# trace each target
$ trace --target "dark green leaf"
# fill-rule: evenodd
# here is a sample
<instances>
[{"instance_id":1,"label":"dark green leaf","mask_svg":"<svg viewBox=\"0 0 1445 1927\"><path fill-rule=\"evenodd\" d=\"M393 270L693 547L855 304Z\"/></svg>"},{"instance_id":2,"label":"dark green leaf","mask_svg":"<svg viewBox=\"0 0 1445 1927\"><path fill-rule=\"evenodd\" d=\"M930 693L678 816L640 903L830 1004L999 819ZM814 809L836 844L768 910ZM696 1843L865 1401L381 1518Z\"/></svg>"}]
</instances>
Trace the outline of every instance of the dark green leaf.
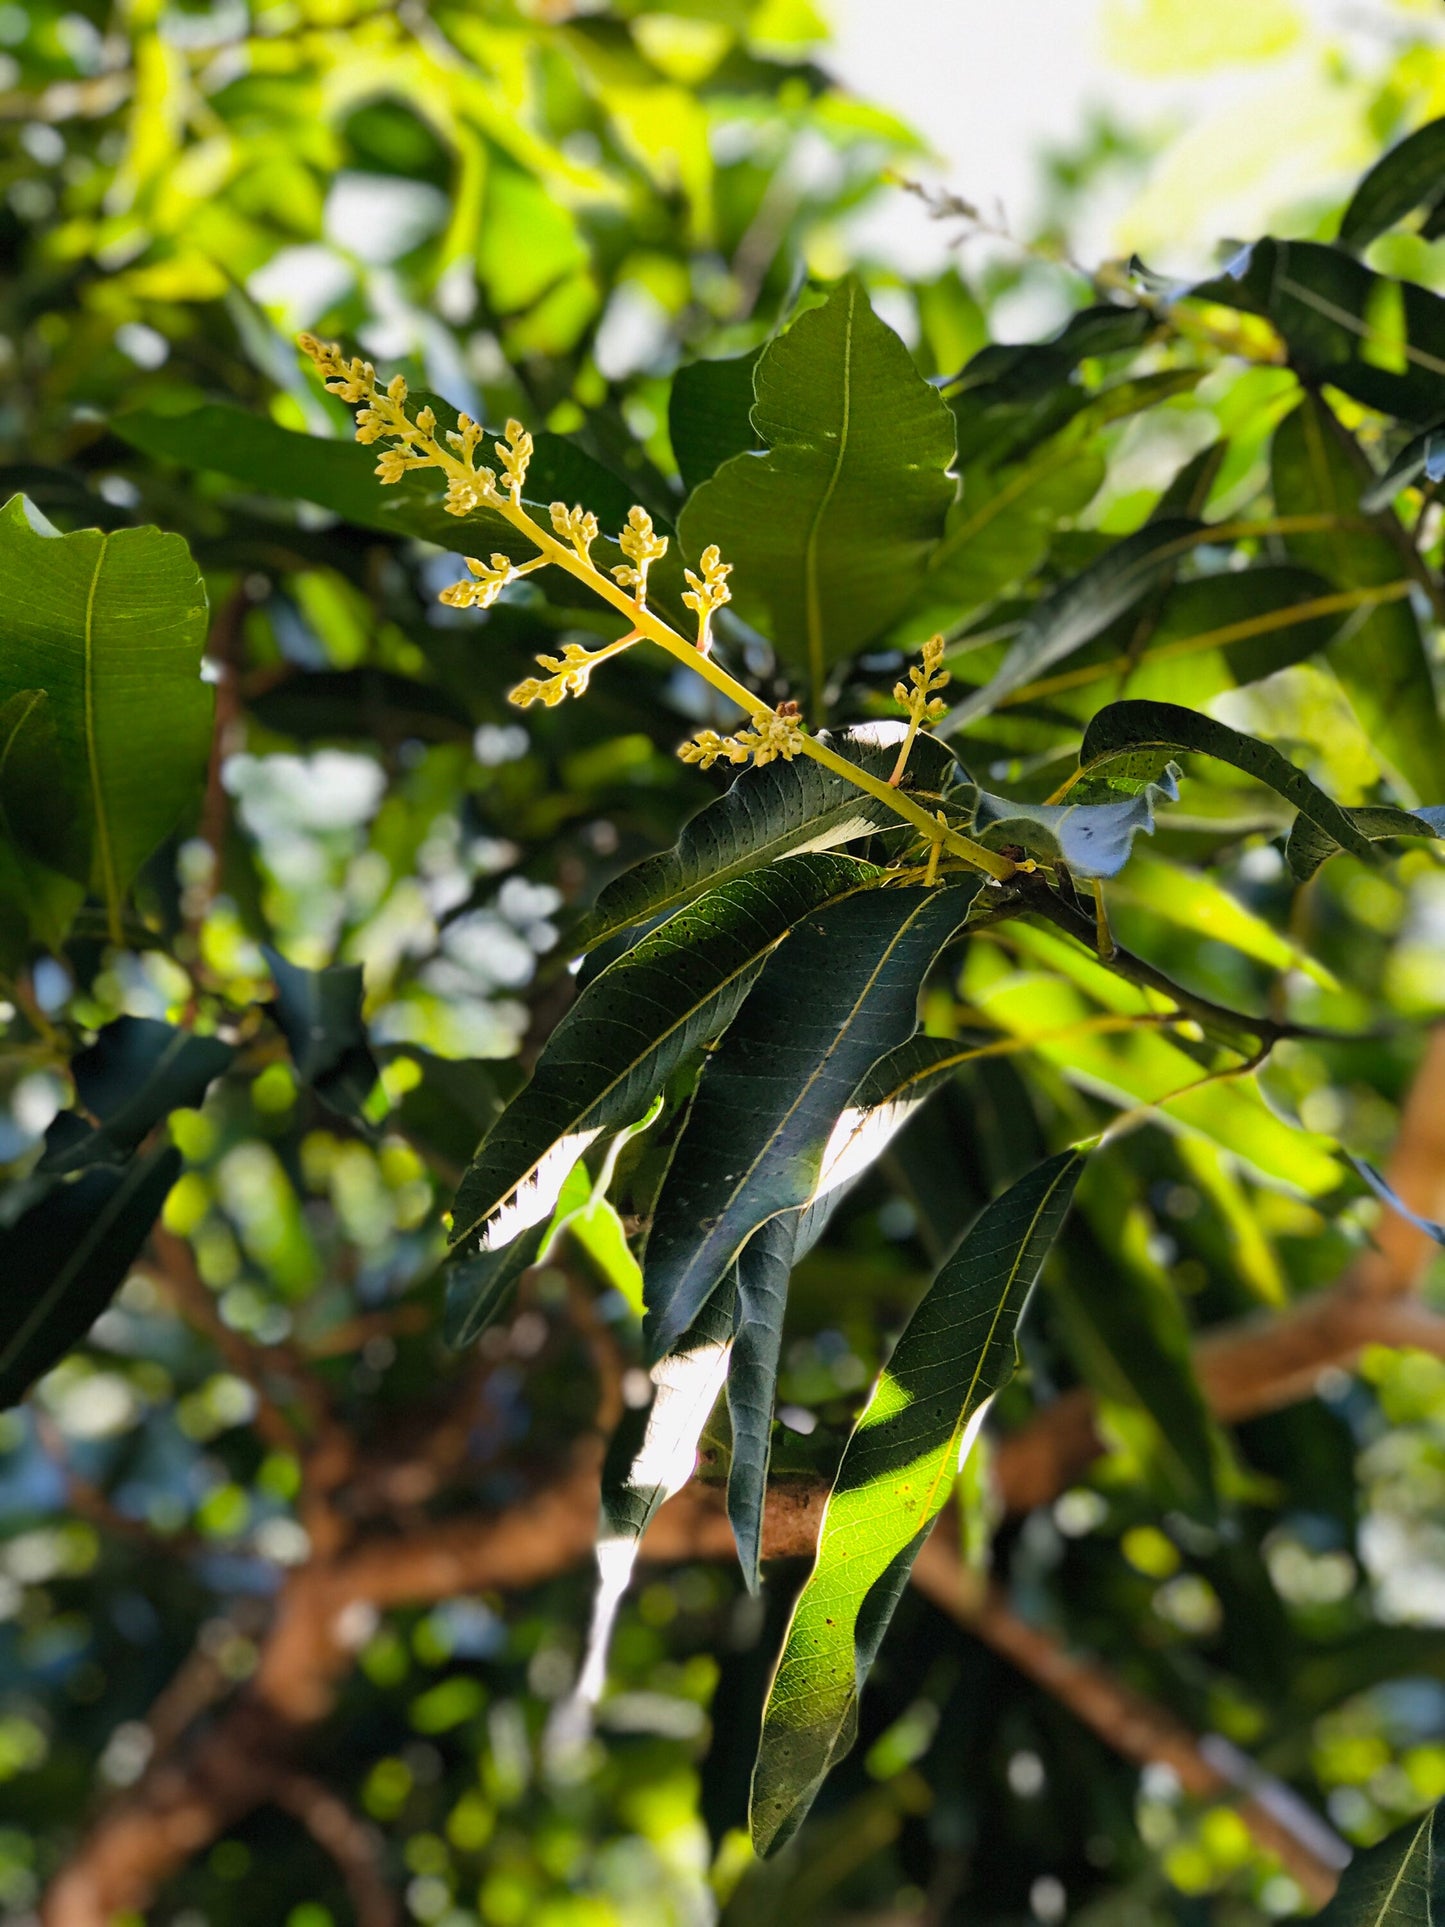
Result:
<instances>
[{"instance_id":1,"label":"dark green leaf","mask_svg":"<svg viewBox=\"0 0 1445 1927\"><path fill-rule=\"evenodd\" d=\"M1342 1875L1336 1895L1315 1918L1318 1927L1436 1927L1440 1872L1435 1838L1442 1814L1439 1804L1373 1846L1357 1850Z\"/></svg>"},{"instance_id":2,"label":"dark green leaf","mask_svg":"<svg viewBox=\"0 0 1445 1927\"><path fill-rule=\"evenodd\" d=\"M795 1258L799 1213L782 1213L758 1227L740 1252L734 1272L736 1307L732 1354L727 1377L727 1396L732 1428L732 1454L728 1470L727 1508L748 1590L758 1591L773 1412L789 1277Z\"/></svg>"},{"instance_id":3,"label":"dark green leaf","mask_svg":"<svg viewBox=\"0 0 1445 1927\"><path fill-rule=\"evenodd\" d=\"M1445 480L1445 425L1437 424L1411 439L1383 474L1378 477L1359 495L1360 510L1370 513L1388 509L1397 494L1408 487L1420 485L1422 476L1425 483L1434 486Z\"/></svg>"},{"instance_id":4,"label":"dark green leaf","mask_svg":"<svg viewBox=\"0 0 1445 1927\"><path fill-rule=\"evenodd\" d=\"M1220 276L1177 292L1180 296L1201 298L1266 316L1284 338L1292 365L1313 384L1328 383L1370 407L1420 425L1445 415L1445 300L1417 285L1376 275L1341 249L1310 242L1263 239L1240 251Z\"/></svg>"},{"instance_id":5,"label":"dark green leaf","mask_svg":"<svg viewBox=\"0 0 1445 1927\"><path fill-rule=\"evenodd\" d=\"M157 1020L125 1016L101 1029L94 1044L71 1061L71 1070L82 1107L100 1122L94 1129L74 1113L62 1113L52 1125L38 1170L59 1174L99 1162L118 1163L132 1155L149 1131L174 1109L199 1106L211 1082L231 1066L236 1048L214 1036L200 1036Z\"/></svg>"},{"instance_id":6,"label":"dark green leaf","mask_svg":"<svg viewBox=\"0 0 1445 1927\"><path fill-rule=\"evenodd\" d=\"M679 370L674 378L669 403L669 431L673 452L685 490L691 494L729 458L757 447L758 439L752 427L751 412L754 401L754 374L762 349L741 356L690 363Z\"/></svg>"},{"instance_id":7,"label":"dark green leaf","mask_svg":"<svg viewBox=\"0 0 1445 1927\"><path fill-rule=\"evenodd\" d=\"M355 739L394 746L408 740L435 742L471 740L474 722L465 707L441 687L369 666L350 670L297 672L249 699L248 709L265 727L305 742Z\"/></svg>"},{"instance_id":8,"label":"dark green leaf","mask_svg":"<svg viewBox=\"0 0 1445 1927\"><path fill-rule=\"evenodd\" d=\"M917 997L931 962L963 920L977 885L935 890L912 887L867 892L803 920L772 958L703 1072L662 1189L643 1255L648 1341L655 1356L664 1354L686 1330L751 1233L768 1218L806 1203L816 1187L829 1138L862 1077L883 1054L906 1041L917 1025Z\"/></svg>"},{"instance_id":9,"label":"dark green leaf","mask_svg":"<svg viewBox=\"0 0 1445 1927\"><path fill-rule=\"evenodd\" d=\"M806 670L816 703L821 697L828 667L880 634L911 600L918 571L942 530L954 487L946 472L954 456L953 418L935 390L918 373L901 341L873 313L860 283L851 277L766 349L756 368L753 422L769 453L736 455L692 495L678 522L684 550L693 561L711 543L735 566L734 593L739 613L767 632L786 661Z\"/></svg>"},{"instance_id":10,"label":"dark green leaf","mask_svg":"<svg viewBox=\"0 0 1445 1927\"><path fill-rule=\"evenodd\" d=\"M1339 245L1357 252L1418 208L1432 215L1445 198L1445 119L1437 119L1420 127L1394 146L1364 175L1342 216L1338 236Z\"/></svg>"},{"instance_id":11,"label":"dark green leaf","mask_svg":"<svg viewBox=\"0 0 1445 1927\"><path fill-rule=\"evenodd\" d=\"M179 1172L182 1160L175 1148L164 1148L120 1170L95 1169L76 1181L55 1184L10 1227L0 1231L0 1277L5 1281L0 1303L0 1407L12 1405L83 1336L124 1280Z\"/></svg>"},{"instance_id":12,"label":"dark green leaf","mask_svg":"<svg viewBox=\"0 0 1445 1927\"><path fill-rule=\"evenodd\" d=\"M875 1653L912 1554L946 1499L967 1445L989 1399L1014 1374L1016 1325L1071 1199L1083 1160L1072 1151L1046 1161L986 1208L916 1308L852 1433L826 1507L814 1569L797 1602L769 1696L753 1783L751 1826L755 1850L770 1853L794 1833L851 1733L865 1663ZM880 1598L868 1611L874 1587Z\"/></svg>"},{"instance_id":13,"label":"dark green leaf","mask_svg":"<svg viewBox=\"0 0 1445 1927\"><path fill-rule=\"evenodd\" d=\"M1445 838L1445 806L1430 806L1411 812L1383 806L1370 806L1345 812L1355 829L1364 837L1375 840L1404 836ZM1338 853L1341 846L1335 839L1301 815L1292 826L1286 845L1286 859L1292 875L1299 881L1308 881L1326 860Z\"/></svg>"},{"instance_id":14,"label":"dark green leaf","mask_svg":"<svg viewBox=\"0 0 1445 1927\"><path fill-rule=\"evenodd\" d=\"M26 811L36 794L43 794L54 752L48 733L37 725L48 703L43 690L23 690L0 705L0 968L14 970L22 964L32 939L58 949L84 896L84 886L46 864L18 841L10 830L5 800L13 791ZM72 837L80 822L67 811L53 812L51 833L63 840ZM31 827L45 829L43 812Z\"/></svg>"},{"instance_id":15,"label":"dark green leaf","mask_svg":"<svg viewBox=\"0 0 1445 1927\"><path fill-rule=\"evenodd\" d=\"M183 540L154 528L83 530L63 537L29 515L23 498L15 497L0 513L0 707L22 692L46 691L45 704L27 711L7 770L4 809L13 835L103 897L112 936L119 936L123 898L140 865L199 795L209 756L214 694L199 676L206 624L205 588Z\"/></svg>"},{"instance_id":16,"label":"dark green leaf","mask_svg":"<svg viewBox=\"0 0 1445 1927\"><path fill-rule=\"evenodd\" d=\"M1392 513L1387 511L1375 528L1339 528L1287 535L1287 546L1299 560L1345 590L1391 587L1398 599L1362 606L1327 648L1329 660L1365 730L1385 760L1419 794L1437 790L1445 763L1445 739L1419 622L1409 600L1398 595L1407 578L1401 540L1391 539ZM1327 513L1343 519L1360 516L1360 496L1372 473L1356 443L1321 399L1309 394L1275 431L1271 460L1275 505L1281 516Z\"/></svg>"},{"instance_id":17,"label":"dark green leaf","mask_svg":"<svg viewBox=\"0 0 1445 1927\"><path fill-rule=\"evenodd\" d=\"M291 1049L297 1075L331 1110L365 1121L367 1102L375 1087L379 1070L369 1047L362 1014L363 972L361 965L337 965L313 971L289 962L271 947L262 948L276 985L275 1018Z\"/></svg>"},{"instance_id":18,"label":"dark green leaf","mask_svg":"<svg viewBox=\"0 0 1445 1927\"><path fill-rule=\"evenodd\" d=\"M1369 861L1370 843L1355 827L1347 813L1274 748L1199 713L1169 703L1125 700L1102 709L1088 725L1080 751L1080 766L1098 775L1094 766L1119 758L1136 759L1138 751L1151 750L1160 758L1179 751L1200 753L1229 764L1272 788L1339 845Z\"/></svg>"},{"instance_id":19,"label":"dark green leaf","mask_svg":"<svg viewBox=\"0 0 1445 1927\"><path fill-rule=\"evenodd\" d=\"M669 919L589 983L550 1036L531 1079L488 1134L462 1183L454 1211L453 1238L471 1251L497 1251L530 1225L547 1217L575 1160L603 1130L633 1122L687 1055L727 1028L771 951L797 922L827 904L873 887L881 872L844 856L814 853L794 856L720 886Z\"/></svg>"},{"instance_id":20,"label":"dark green leaf","mask_svg":"<svg viewBox=\"0 0 1445 1927\"><path fill-rule=\"evenodd\" d=\"M718 883L794 852L833 848L897 823L888 807L807 757L745 768L725 793L690 819L676 845L625 872L603 890L596 905L571 938L575 949L591 949L624 929L672 911ZM905 729L901 722L859 726L827 742L870 774L889 776ZM911 792L941 793L956 765L944 747L924 734L917 739L910 760Z\"/></svg>"},{"instance_id":21,"label":"dark green leaf","mask_svg":"<svg viewBox=\"0 0 1445 1927\"><path fill-rule=\"evenodd\" d=\"M1196 545L1199 524L1180 518L1151 522L1113 546L1094 563L1044 599L1029 616L991 681L955 706L938 728L945 735L990 712L1002 699L1078 649L1138 603L1153 588L1170 576L1180 557Z\"/></svg>"},{"instance_id":22,"label":"dark green leaf","mask_svg":"<svg viewBox=\"0 0 1445 1927\"><path fill-rule=\"evenodd\" d=\"M455 1260L446 1267L444 1341L454 1349L461 1349L473 1343L501 1312L522 1275L537 1262L551 1226L544 1217L503 1247Z\"/></svg>"}]
</instances>

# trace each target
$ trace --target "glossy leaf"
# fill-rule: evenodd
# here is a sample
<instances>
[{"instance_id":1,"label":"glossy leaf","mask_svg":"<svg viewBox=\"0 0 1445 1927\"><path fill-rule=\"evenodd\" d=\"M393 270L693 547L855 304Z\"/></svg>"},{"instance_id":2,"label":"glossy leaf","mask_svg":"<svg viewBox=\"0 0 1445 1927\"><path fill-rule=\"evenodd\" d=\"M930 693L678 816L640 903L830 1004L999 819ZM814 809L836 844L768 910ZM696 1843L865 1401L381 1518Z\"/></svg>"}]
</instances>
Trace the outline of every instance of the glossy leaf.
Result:
<instances>
[{"instance_id":1,"label":"glossy leaf","mask_svg":"<svg viewBox=\"0 0 1445 1927\"><path fill-rule=\"evenodd\" d=\"M1291 365L1313 385L1330 384L1367 406L1421 425L1445 415L1445 300L1415 284L1378 276L1342 249L1311 242L1263 239L1241 250L1218 277L1175 292L1180 297L1201 298L1265 316L1285 339Z\"/></svg>"},{"instance_id":2,"label":"glossy leaf","mask_svg":"<svg viewBox=\"0 0 1445 1927\"><path fill-rule=\"evenodd\" d=\"M1213 719L1173 704L1150 701L1122 701L1102 709L1089 723L1080 750L1080 768L1091 771L1116 758L1131 758L1148 749L1162 758L1182 752L1200 753L1230 765L1268 785L1341 846L1369 860L1370 841L1355 828L1346 812L1275 748Z\"/></svg>"},{"instance_id":3,"label":"glossy leaf","mask_svg":"<svg viewBox=\"0 0 1445 1927\"><path fill-rule=\"evenodd\" d=\"M856 1423L825 1509L815 1567L797 1602L769 1695L753 1782L751 1823L754 1846L761 1854L774 1850L797 1830L831 1765L851 1746L864 1673L882 1635L912 1555L945 1500L989 1399L1014 1373L1016 1326L1068 1206L1083 1163L1077 1152L1048 1159L985 1209L916 1308Z\"/></svg>"},{"instance_id":4,"label":"glossy leaf","mask_svg":"<svg viewBox=\"0 0 1445 1927\"><path fill-rule=\"evenodd\" d=\"M991 711L998 702L1080 648L1170 576L1180 557L1196 544L1198 524L1179 517L1152 522L1116 544L1090 566L1046 597L1029 615L990 682L953 707L938 729L947 735Z\"/></svg>"},{"instance_id":5,"label":"glossy leaf","mask_svg":"<svg viewBox=\"0 0 1445 1927\"><path fill-rule=\"evenodd\" d=\"M141 864L199 796L210 750L214 693L199 677L206 624L205 588L183 540L152 527L57 534L16 496L0 512L0 582L5 611L0 627L0 707L22 691L45 690L45 704L27 712L8 765L3 807L12 833L48 863L91 888L105 903L111 936L119 936L124 895ZM44 739L25 741L37 726Z\"/></svg>"},{"instance_id":6,"label":"glossy leaf","mask_svg":"<svg viewBox=\"0 0 1445 1927\"><path fill-rule=\"evenodd\" d=\"M768 1218L806 1203L817 1183L829 1138L865 1071L916 1029L918 994L932 960L962 922L977 887L973 883L939 890L910 887L867 892L803 919L773 957L704 1069L658 1200L643 1259L648 1341L655 1356L665 1353L689 1326L750 1235Z\"/></svg>"},{"instance_id":7,"label":"glossy leaf","mask_svg":"<svg viewBox=\"0 0 1445 1927\"><path fill-rule=\"evenodd\" d=\"M1428 806L1412 812L1381 806L1368 806L1347 811L1347 815L1357 833L1373 841L1398 837L1422 837L1445 838L1445 806ZM1296 819L1286 844L1285 855L1290 872L1299 882L1308 881L1326 860L1340 852L1341 844L1302 815Z\"/></svg>"},{"instance_id":8,"label":"glossy leaf","mask_svg":"<svg viewBox=\"0 0 1445 1927\"><path fill-rule=\"evenodd\" d=\"M669 436L683 485L689 495L710 478L724 462L759 445L751 418L754 396L754 374L762 350L753 350L746 355L688 363L674 375L669 402Z\"/></svg>"},{"instance_id":9,"label":"glossy leaf","mask_svg":"<svg viewBox=\"0 0 1445 1927\"><path fill-rule=\"evenodd\" d=\"M452 1238L470 1254L498 1250L524 1229L547 1218L575 1160L604 1129L632 1122L688 1054L726 1030L771 951L800 919L876 884L877 869L829 852L794 856L720 886L672 917L591 981L552 1033L529 1082L489 1132L459 1189Z\"/></svg>"},{"instance_id":10,"label":"glossy leaf","mask_svg":"<svg viewBox=\"0 0 1445 1927\"><path fill-rule=\"evenodd\" d=\"M726 792L691 818L674 848L642 861L609 884L571 939L575 949L589 950L624 929L668 913L729 878L796 852L834 848L898 822L890 808L807 757L745 768ZM831 746L872 775L890 776L905 731L902 722L860 725L831 740ZM909 762L910 792L940 793L957 767L950 752L926 734L916 740Z\"/></svg>"},{"instance_id":11,"label":"glossy leaf","mask_svg":"<svg viewBox=\"0 0 1445 1927\"><path fill-rule=\"evenodd\" d=\"M82 1108L99 1122L93 1125L79 1112L61 1112L47 1132L46 1151L37 1168L57 1175L97 1163L120 1163L131 1155L151 1129L175 1109L200 1105L211 1082L229 1067L236 1055L235 1047L214 1036L201 1036L154 1019L124 1016L100 1030L94 1043L72 1060L71 1071Z\"/></svg>"},{"instance_id":12,"label":"glossy leaf","mask_svg":"<svg viewBox=\"0 0 1445 1927\"><path fill-rule=\"evenodd\" d=\"M12 970L21 966L32 939L58 949L83 898L84 886L43 862L10 832L6 799L13 793L25 812L30 798L44 791L52 748L45 731L34 727L47 702L44 690L22 690L0 705L0 968ZM63 821L56 826L64 837L79 823L61 812Z\"/></svg>"},{"instance_id":13,"label":"glossy leaf","mask_svg":"<svg viewBox=\"0 0 1445 1927\"><path fill-rule=\"evenodd\" d=\"M76 1181L56 1183L13 1224L0 1230L0 1274L6 1287L0 1297L0 1407L12 1405L83 1336L123 1282L182 1166L175 1148L163 1148L121 1170L97 1168Z\"/></svg>"},{"instance_id":14,"label":"glossy leaf","mask_svg":"<svg viewBox=\"0 0 1445 1927\"><path fill-rule=\"evenodd\" d=\"M1440 1914L1440 1863L1437 1839L1442 1819L1442 1805L1436 1805L1371 1847L1358 1849L1342 1874L1335 1896L1315 1917L1318 1927L1436 1927Z\"/></svg>"},{"instance_id":15,"label":"glossy leaf","mask_svg":"<svg viewBox=\"0 0 1445 1927\"><path fill-rule=\"evenodd\" d=\"M736 571L732 580L737 610L767 633L787 663L805 671L817 701L831 665L878 636L911 600L918 572L942 528L955 489L947 473L955 451L953 420L937 392L919 375L900 339L874 315L860 282L850 277L767 348L757 366L752 421L769 452L736 455L692 495L678 522L683 548L693 562L706 545L717 544Z\"/></svg>"},{"instance_id":16,"label":"glossy leaf","mask_svg":"<svg viewBox=\"0 0 1445 1927\"><path fill-rule=\"evenodd\" d=\"M1388 510L1376 528L1337 527L1326 531L1292 533L1285 538L1291 554L1342 589L1390 588L1396 599L1361 606L1328 646L1327 655L1361 723L1382 756L1420 794L1437 790L1445 763L1445 741L1419 621L1409 599L1398 596L1406 565L1401 540L1391 538L1392 515ZM1276 430L1270 455L1275 503L1280 515L1331 514L1344 520L1360 516L1360 496L1372 473L1356 443L1321 399L1309 394Z\"/></svg>"},{"instance_id":17,"label":"glossy leaf","mask_svg":"<svg viewBox=\"0 0 1445 1927\"><path fill-rule=\"evenodd\" d=\"M363 972L361 965L336 965L313 971L290 962L273 949L263 946L263 953L276 985L275 1018L291 1049L297 1075L331 1110L364 1120L378 1074L362 1018Z\"/></svg>"},{"instance_id":18,"label":"glossy leaf","mask_svg":"<svg viewBox=\"0 0 1445 1927\"><path fill-rule=\"evenodd\" d=\"M1338 245L1358 252L1417 208L1426 211L1426 233L1434 234L1445 191L1445 119L1436 119L1415 130L1386 152L1360 181L1340 221Z\"/></svg>"}]
</instances>

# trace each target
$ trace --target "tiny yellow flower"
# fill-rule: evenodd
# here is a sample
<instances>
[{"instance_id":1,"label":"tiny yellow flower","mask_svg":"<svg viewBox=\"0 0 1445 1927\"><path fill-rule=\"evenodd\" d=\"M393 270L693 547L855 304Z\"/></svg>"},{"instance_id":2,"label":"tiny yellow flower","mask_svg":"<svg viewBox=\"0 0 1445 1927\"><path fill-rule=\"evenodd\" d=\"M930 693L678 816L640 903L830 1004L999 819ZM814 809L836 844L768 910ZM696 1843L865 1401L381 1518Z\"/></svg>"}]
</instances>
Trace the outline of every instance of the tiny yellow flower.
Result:
<instances>
[{"instance_id":1,"label":"tiny yellow flower","mask_svg":"<svg viewBox=\"0 0 1445 1927\"><path fill-rule=\"evenodd\" d=\"M550 517L554 531L565 540L569 540L580 558L585 561L590 559L589 552L591 543L597 538L599 527L596 516L579 505L569 509L563 502L553 502L550 506Z\"/></svg>"},{"instance_id":2,"label":"tiny yellow flower","mask_svg":"<svg viewBox=\"0 0 1445 1927\"><path fill-rule=\"evenodd\" d=\"M490 608L514 573L513 564L506 555L494 552L488 565L472 557L465 558L468 568L475 580L456 583L441 592L439 600L449 606L461 608L473 607Z\"/></svg>"},{"instance_id":3,"label":"tiny yellow flower","mask_svg":"<svg viewBox=\"0 0 1445 1927\"><path fill-rule=\"evenodd\" d=\"M708 768L723 758L736 765L752 760L756 766L762 767L774 760L790 761L803 751L805 732L798 718L796 703L785 703L776 711L759 711L753 715L751 728L724 737L712 730L704 730L680 747L678 754L681 760Z\"/></svg>"},{"instance_id":4,"label":"tiny yellow flower","mask_svg":"<svg viewBox=\"0 0 1445 1927\"><path fill-rule=\"evenodd\" d=\"M619 533L618 542L622 552L630 560L612 568L611 574L622 587L634 590L638 606L645 606L648 572L651 565L666 555L669 540L656 534L650 515L640 505L630 508L627 526Z\"/></svg>"},{"instance_id":5,"label":"tiny yellow flower","mask_svg":"<svg viewBox=\"0 0 1445 1927\"><path fill-rule=\"evenodd\" d=\"M682 597L683 602L699 616L698 649L707 655L710 645L710 623L713 612L731 600L731 592L726 579L733 567L721 560L720 551L716 545L710 545L701 554L698 573L687 569L684 575L688 586Z\"/></svg>"},{"instance_id":6,"label":"tiny yellow flower","mask_svg":"<svg viewBox=\"0 0 1445 1927\"><path fill-rule=\"evenodd\" d=\"M496 444L496 452L507 482L513 504L520 504L522 490L534 447L533 438L517 420L508 419L505 437Z\"/></svg>"},{"instance_id":7,"label":"tiny yellow flower","mask_svg":"<svg viewBox=\"0 0 1445 1927\"><path fill-rule=\"evenodd\" d=\"M402 450L393 448L383 451L378 458L375 471L376 475L383 484L393 484L400 481L410 466L408 459Z\"/></svg>"}]
</instances>

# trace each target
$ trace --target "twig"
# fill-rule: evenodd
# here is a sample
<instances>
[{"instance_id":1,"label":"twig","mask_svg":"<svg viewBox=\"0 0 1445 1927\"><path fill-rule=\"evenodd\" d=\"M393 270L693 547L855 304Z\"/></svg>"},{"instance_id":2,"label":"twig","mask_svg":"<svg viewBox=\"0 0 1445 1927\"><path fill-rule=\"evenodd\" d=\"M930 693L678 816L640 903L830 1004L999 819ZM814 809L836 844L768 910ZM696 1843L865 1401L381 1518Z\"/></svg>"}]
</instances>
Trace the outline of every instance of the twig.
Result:
<instances>
[{"instance_id":1,"label":"twig","mask_svg":"<svg viewBox=\"0 0 1445 1927\"><path fill-rule=\"evenodd\" d=\"M381 1843L373 1830L324 1784L307 1774L294 1772L279 1775L272 1784L271 1802L294 1816L337 1864L355 1910L357 1927L394 1927L401 1917L396 1898L387 1885L381 1861Z\"/></svg>"}]
</instances>

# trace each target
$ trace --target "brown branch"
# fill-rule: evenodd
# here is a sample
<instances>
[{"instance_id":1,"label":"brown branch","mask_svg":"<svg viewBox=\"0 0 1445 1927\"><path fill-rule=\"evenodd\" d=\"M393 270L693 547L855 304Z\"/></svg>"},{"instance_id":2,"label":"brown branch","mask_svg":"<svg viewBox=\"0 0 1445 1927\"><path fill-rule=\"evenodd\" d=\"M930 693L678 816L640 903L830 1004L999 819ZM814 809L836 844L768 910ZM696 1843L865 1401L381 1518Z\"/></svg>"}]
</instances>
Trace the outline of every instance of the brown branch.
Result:
<instances>
[{"instance_id":1,"label":"brown branch","mask_svg":"<svg viewBox=\"0 0 1445 1927\"><path fill-rule=\"evenodd\" d=\"M337 1864L355 1909L356 1927L395 1927L401 1916L395 1897L387 1885L381 1863L380 1843L374 1831L325 1785L304 1773L282 1774L272 1782L271 1802L293 1815Z\"/></svg>"}]
</instances>

